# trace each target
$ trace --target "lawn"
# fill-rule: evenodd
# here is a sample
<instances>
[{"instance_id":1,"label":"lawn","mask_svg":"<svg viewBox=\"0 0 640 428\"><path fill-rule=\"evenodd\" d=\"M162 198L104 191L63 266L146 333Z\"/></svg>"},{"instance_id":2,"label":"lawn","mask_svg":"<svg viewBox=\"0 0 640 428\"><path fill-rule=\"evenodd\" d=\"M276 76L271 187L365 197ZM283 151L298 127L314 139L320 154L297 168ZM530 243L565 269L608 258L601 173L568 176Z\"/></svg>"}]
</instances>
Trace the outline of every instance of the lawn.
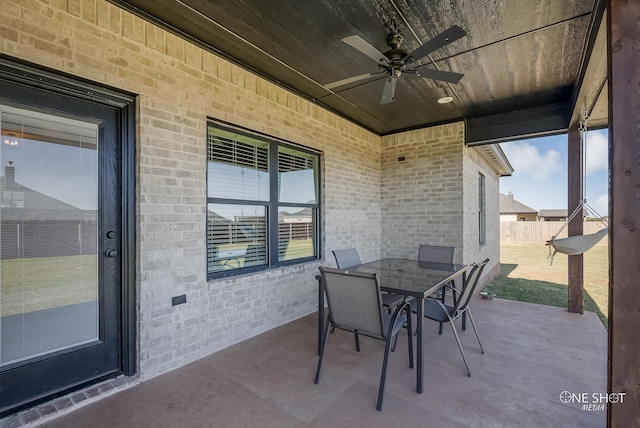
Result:
<instances>
[{"instance_id":1,"label":"lawn","mask_svg":"<svg viewBox=\"0 0 640 428\"><path fill-rule=\"evenodd\" d=\"M45 257L2 260L0 264L0 316L6 316L80 303L97 299L97 258L95 254L63 257Z\"/></svg>"},{"instance_id":2,"label":"lawn","mask_svg":"<svg viewBox=\"0 0 640 428\"><path fill-rule=\"evenodd\" d=\"M567 308L568 256L560 253L556 254L551 265L548 259L548 247L542 244L502 244L501 249L501 274L484 289L496 293L495 297ZM584 254L584 310L597 313L606 329L608 325L607 317L608 309L608 250L606 246L596 246Z\"/></svg>"}]
</instances>

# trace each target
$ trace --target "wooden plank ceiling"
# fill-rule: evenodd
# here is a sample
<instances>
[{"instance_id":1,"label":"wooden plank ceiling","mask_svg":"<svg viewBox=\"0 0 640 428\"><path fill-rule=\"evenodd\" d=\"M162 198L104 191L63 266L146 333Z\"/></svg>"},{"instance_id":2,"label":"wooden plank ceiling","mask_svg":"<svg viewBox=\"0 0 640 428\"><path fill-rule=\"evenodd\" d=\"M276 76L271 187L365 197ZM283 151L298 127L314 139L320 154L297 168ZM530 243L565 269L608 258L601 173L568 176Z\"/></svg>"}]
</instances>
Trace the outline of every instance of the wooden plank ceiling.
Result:
<instances>
[{"instance_id":1,"label":"wooden plank ceiling","mask_svg":"<svg viewBox=\"0 0 640 428\"><path fill-rule=\"evenodd\" d=\"M522 134L532 134L558 130L548 128L567 127L577 103L579 89L588 61L590 36L599 29L598 0L547 0L525 1L503 0L449 0L427 1L392 0L242 0L229 1L188 0L112 0L113 2L160 24L303 96L380 135L463 119L504 123L504 117L527 121L535 119L539 113L553 116L555 123L529 126ZM380 71L378 63L341 39L356 34L380 52L387 51L387 36L397 31L402 37L401 49L410 52L454 25L460 26L467 34L420 59L412 67L458 72L465 74L458 83L448 83L403 72L398 79L394 101L386 104L380 103L387 76L383 74L328 90L326 84L354 76ZM453 97L451 104L440 104L436 101L443 97ZM602 80L602 72L590 73ZM590 85L600 89L602 81ZM514 125L508 133L518 133ZM530 112L520 117L517 112Z\"/></svg>"}]
</instances>

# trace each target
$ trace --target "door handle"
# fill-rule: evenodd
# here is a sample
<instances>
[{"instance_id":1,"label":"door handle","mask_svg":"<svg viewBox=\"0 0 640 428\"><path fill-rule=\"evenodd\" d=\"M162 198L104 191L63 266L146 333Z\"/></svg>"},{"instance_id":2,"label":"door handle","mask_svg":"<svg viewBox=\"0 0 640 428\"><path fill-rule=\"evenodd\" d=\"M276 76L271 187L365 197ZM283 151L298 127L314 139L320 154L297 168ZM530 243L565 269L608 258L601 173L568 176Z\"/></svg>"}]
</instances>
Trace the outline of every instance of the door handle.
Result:
<instances>
[{"instance_id":1,"label":"door handle","mask_svg":"<svg viewBox=\"0 0 640 428\"><path fill-rule=\"evenodd\" d=\"M118 254L117 250L113 249L109 249L105 251L105 255L110 258L114 258L118 256Z\"/></svg>"}]
</instances>

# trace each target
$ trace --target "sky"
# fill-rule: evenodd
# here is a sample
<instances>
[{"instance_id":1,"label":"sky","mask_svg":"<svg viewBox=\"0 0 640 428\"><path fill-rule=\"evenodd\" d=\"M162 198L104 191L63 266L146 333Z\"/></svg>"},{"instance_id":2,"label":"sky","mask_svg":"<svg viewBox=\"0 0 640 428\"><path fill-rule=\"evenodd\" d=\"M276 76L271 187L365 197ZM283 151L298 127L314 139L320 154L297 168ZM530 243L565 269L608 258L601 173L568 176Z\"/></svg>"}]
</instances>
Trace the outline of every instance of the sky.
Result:
<instances>
[{"instance_id":1,"label":"sky","mask_svg":"<svg viewBox=\"0 0 640 428\"><path fill-rule=\"evenodd\" d=\"M0 147L0 165L4 168L10 160L15 168L15 181L19 184L83 210L96 210L98 205L98 184L97 167L98 157L95 149L31 140L21 137L17 146L10 146L3 143Z\"/></svg>"},{"instance_id":2,"label":"sky","mask_svg":"<svg viewBox=\"0 0 640 428\"><path fill-rule=\"evenodd\" d=\"M500 178L500 192L504 194L512 192L516 200L538 211L545 209L567 209L567 134L523 140L500 144L515 171L512 176ZM602 216L608 215L608 133L606 129L586 132L586 165L585 182L587 204Z\"/></svg>"}]
</instances>

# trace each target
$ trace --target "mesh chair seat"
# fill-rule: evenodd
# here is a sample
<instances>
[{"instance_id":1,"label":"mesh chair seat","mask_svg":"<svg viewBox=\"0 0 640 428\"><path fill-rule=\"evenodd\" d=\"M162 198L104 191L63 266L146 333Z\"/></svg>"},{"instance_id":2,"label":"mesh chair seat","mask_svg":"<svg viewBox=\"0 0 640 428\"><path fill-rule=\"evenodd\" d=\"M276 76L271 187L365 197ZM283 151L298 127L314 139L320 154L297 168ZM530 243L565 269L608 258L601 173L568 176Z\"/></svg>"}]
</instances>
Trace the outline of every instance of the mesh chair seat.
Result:
<instances>
[{"instance_id":1,"label":"mesh chair seat","mask_svg":"<svg viewBox=\"0 0 640 428\"><path fill-rule=\"evenodd\" d=\"M383 306L384 306L388 308L392 308L398 305L404 301L405 297L402 295L400 295L392 293L384 293L382 294L382 298Z\"/></svg>"},{"instance_id":2,"label":"mesh chair seat","mask_svg":"<svg viewBox=\"0 0 640 428\"><path fill-rule=\"evenodd\" d=\"M424 300L424 317L430 319L434 321L443 323L449 321L448 313L451 318L455 310L453 306L446 304L441 304L435 299L430 297ZM417 300L413 300L409 302L413 313L417 312ZM446 313L443 309L443 305L446 310Z\"/></svg>"}]
</instances>

